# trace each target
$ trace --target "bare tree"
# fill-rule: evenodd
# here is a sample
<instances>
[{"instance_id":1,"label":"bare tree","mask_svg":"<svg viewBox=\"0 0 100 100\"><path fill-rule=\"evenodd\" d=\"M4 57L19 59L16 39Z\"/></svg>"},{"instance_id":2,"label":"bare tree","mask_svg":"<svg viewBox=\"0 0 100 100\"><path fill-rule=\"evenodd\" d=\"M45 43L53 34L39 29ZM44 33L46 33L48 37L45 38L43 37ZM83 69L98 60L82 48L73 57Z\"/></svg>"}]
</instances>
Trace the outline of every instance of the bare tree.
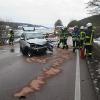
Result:
<instances>
[{"instance_id":1,"label":"bare tree","mask_svg":"<svg viewBox=\"0 0 100 100\"><path fill-rule=\"evenodd\" d=\"M95 15L99 15L100 13L100 0L90 0L87 4L87 8L86 6L87 10L88 8L89 14Z\"/></svg>"}]
</instances>

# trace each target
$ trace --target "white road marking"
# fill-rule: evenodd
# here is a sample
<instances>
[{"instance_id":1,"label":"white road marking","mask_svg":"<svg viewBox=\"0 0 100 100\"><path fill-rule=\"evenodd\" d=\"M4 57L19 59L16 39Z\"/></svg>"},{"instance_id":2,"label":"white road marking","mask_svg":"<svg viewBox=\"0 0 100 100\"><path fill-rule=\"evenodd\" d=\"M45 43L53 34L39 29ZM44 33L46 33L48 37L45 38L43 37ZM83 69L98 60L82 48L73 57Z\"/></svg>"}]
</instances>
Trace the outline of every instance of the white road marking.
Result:
<instances>
[{"instance_id":1,"label":"white road marking","mask_svg":"<svg viewBox=\"0 0 100 100\"><path fill-rule=\"evenodd\" d=\"M81 100L81 95L80 82L80 65L79 61L80 63L79 58L79 50L77 50L76 54L77 52L76 61L76 74L75 87L75 100Z\"/></svg>"}]
</instances>

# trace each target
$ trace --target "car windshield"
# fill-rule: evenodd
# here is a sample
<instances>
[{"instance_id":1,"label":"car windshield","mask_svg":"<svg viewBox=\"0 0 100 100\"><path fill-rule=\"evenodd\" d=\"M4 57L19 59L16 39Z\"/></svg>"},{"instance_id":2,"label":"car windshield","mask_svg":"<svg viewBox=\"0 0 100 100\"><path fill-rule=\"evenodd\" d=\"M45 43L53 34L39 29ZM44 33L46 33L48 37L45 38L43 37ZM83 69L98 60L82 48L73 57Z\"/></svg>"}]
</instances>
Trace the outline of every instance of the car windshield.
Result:
<instances>
[{"instance_id":1,"label":"car windshield","mask_svg":"<svg viewBox=\"0 0 100 100\"><path fill-rule=\"evenodd\" d=\"M32 32L34 33L30 33L26 34L26 38L29 39L39 38L43 38L45 37L41 34L43 33Z\"/></svg>"}]
</instances>

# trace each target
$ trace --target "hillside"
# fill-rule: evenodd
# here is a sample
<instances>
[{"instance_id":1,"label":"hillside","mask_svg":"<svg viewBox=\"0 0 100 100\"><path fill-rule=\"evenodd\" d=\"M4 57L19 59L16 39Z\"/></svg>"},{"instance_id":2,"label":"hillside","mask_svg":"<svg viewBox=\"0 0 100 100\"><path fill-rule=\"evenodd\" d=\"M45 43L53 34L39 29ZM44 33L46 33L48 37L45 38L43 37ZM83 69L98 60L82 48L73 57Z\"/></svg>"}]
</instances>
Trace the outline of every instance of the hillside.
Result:
<instances>
[{"instance_id":1,"label":"hillside","mask_svg":"<svg viewBox=\"0 0 100 100\"><path fill-rule=\"evenodd\" d=\"M27 23L23 23L13 22L6 22L0 21L0 25L4 25L12 27L13 29L17 29L19 25L20 26L27 25L27 26L32 27L40 27L49 28L41 25L35 25Z\"/></svg>"},{"instance_id":2,"label":"hillside","mask_svg":"<svg viewBox=\"0 0 100 100\"><path fill-rule=\"evenodd\" d=\"M93 24L96 28L96 36L100 36L100 15L95 15L81 20L78 22L82 24L82 25L86 25L86 23L90 22L94 23Z\"/></svg>"},{"instance_id":3,"label":"hillside","mask_svg":"<svg viewBox=\"0 0 100 100\"><path fill-rule=\"evenodd\" d=\"M95 15L87 18L82 19L78 21L75 20L70 22L68 25L68 27L72 26L71 27L75 25L80 25L78 26L84 25L85 27L86 23L90 22L94 24L92 25L96 27L96 35L98 36L99 35L100 37L100 15Z\"/></svg>"},{"instance_id":4,"label":"hillside","mask_svg":"<svg viewBox=\"0 0 100 100\"><path fill-rule=\"evenodd\" d=\"M84 25L87 25L85 24L89 22L93 23L94 26L100 26L100 15L95 15L81 20L79 22Z\"/></svg>"}]
</instances>

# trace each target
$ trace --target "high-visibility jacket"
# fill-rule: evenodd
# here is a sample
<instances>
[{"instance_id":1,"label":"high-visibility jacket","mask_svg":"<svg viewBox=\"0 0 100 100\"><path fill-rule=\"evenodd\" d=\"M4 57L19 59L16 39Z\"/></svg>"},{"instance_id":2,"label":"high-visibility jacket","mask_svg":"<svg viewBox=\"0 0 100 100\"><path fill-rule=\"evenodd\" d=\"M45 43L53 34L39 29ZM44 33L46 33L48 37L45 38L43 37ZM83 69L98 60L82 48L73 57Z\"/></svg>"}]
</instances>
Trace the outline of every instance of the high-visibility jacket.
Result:
<instances>
[{"instance_id":1,"label":"high-visibility jacket","mask_svg":"<svg viewBox=\"0 0 100 100\"><path fill-rule=\"evenodd\" d=\"M67 39L68 38L68 34L65 32L60 32L59 35L60 39Z\"/></svg>"},{"instance_id":2,"label":"high-visibility jacket","mask_svg":"<svg viewBox=\"0 0 100 100\"><path fill-rule=\"evenodd\" d=\"M67 39L68 37L68 33L65 32L64 35L64 39Z\"/></svg>"},{"instance_id":3,"label":"high-visibility jacket","mask_svg":"<svg viewBox=\"0 0 100 100\"><path fill-rule=\"evenodd\" d=\"M84 40L86 35L87 34L83 31L81 31L80 34L80 40Z\"/></svg>"},{"instance_id":4,"label":"high-visibility jacket","mask_svg":"<svg viewBox=\"0 0 100 100\"><path fill-rule=\"evenodd\" d=\"M11 36L11 34L9 32L8 35L9 39Z\"/></svg>"},{"instance_id":5,"label":"high-visibility jacket","mask_svg":"<svg viewBox=\"0 0 100 100\"><path fill-rule=\"evenodd\" d=\"M93 43L94 31L94 30L89 31L87 30L85 38L85 45L92 45Z\"/></svg>"},{"instance_id":6,"label":"high-visibility jacket","mask_svg":"<svg viewBox=\"0 0 100 100\"><path fill-rule=\"evenodd\" d=\"M10 41L14 41L14 33L9 32L8 34L9 40Z\"/></svg>"},{"instance_id":7,"label":"high-visibility jacket","mask_svg":"<svg viewBox=\"0 0 100 100\"><path fill-rule=\"evenodd\" d=\"M73 41L79 41L79 36L80 38L79 34L73 33L72 36Z\"/></svg>"}]
</instances>

